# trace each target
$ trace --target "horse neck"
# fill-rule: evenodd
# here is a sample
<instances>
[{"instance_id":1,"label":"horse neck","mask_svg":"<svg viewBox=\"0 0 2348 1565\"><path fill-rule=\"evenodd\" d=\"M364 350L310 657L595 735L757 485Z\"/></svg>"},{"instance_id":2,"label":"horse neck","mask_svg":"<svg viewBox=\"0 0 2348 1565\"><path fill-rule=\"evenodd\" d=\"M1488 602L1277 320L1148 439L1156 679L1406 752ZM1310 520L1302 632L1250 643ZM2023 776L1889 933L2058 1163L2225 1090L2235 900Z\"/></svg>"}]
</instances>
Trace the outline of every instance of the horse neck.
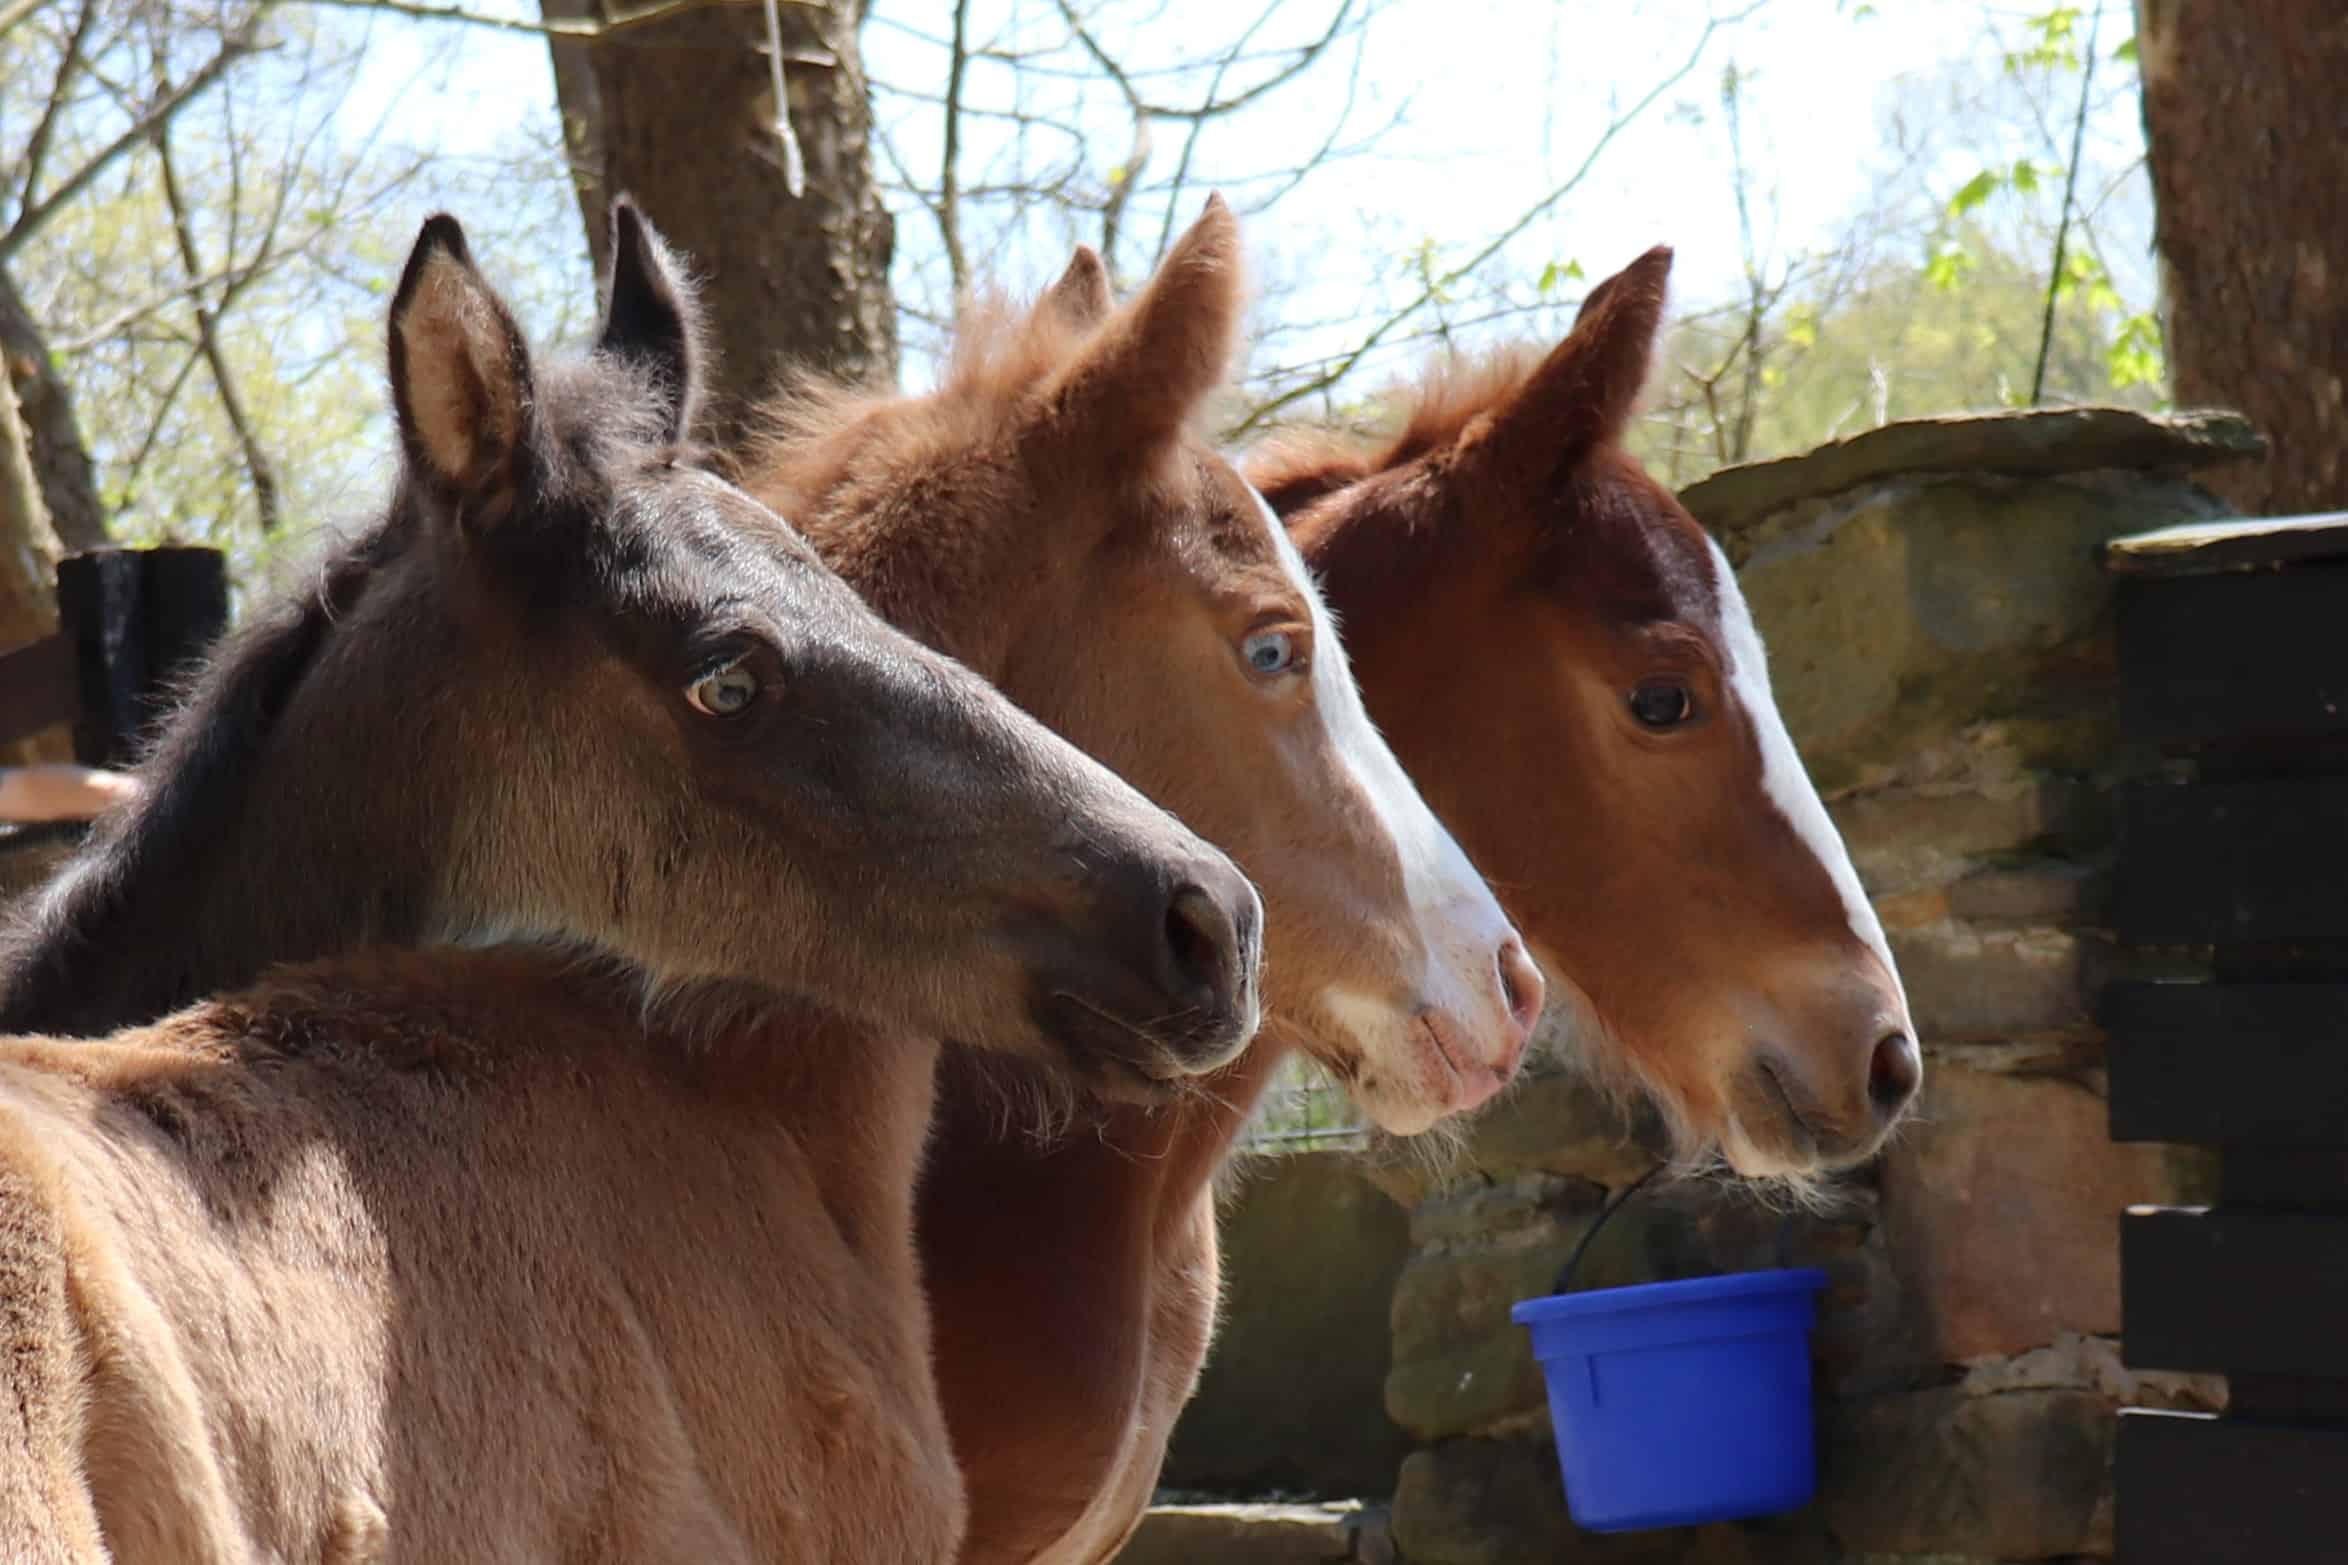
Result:
<instances>
[{"instance_id":1,"label":"horse neck","mask_svg":"<svg viewBox=\"0 0 2348 1565\"><path fill-rule=\"evenodd\" d=\"M1126 1178L1149 1185L1155 1228L1161 1235L1179 1227L1199 1200L1207 1197L1289 1047L1267 1028L1233 1062L1196 1083L1197 1090L1162 1108L1110 1104L1104 1108L1098 1139L1104 1166L1123 1170Z\"/></svg>"},{"instance_id":2,"label":"horse neck","mask_svg":"<svg viewBox=\"0 0 2348 1565\"><path fill-rule=\"evenodd\" d=\"M692 998L681 1001L678 1047L662 1053L705 1076L711 1092L730 1101L752 1100L772 1104L836 1232L878 1276L901 1280L908 1296L918 1291L913 1245L915 1195L935 1114L941 1046L935 1039L883 1033L802 1002L767 995L751 998L751 1020L705 1029L692 1024ZM742 986L717 985L719 1009Z\"/></svg>"},{"instance_id":3,"label":"horse neck","mask_svg":"<svg viewBox=\"0 0 2348 1565\"><path fill-rule=\"evenodd\" d=\"M331 720L317 732L285 732L280 712L326 644L328 624L346 607L331 587L299 612L235 644L171 725L143 771L147 792L59 874L0 949L0 1030L90 1036L155 1019L201 996L242 987L268 968L377 943L414 943L427 931L438 851L429 780L399 774L413 750L391 724L370 728L321 701ZM431 704L410 679L411 707Z\"/></svg>"},{"instance_id":4,"label":"horse neck","mask_svg":"<svg viewBox=\"0 0 2348 1565\"><path fill-rule=\"evenodd\" d=\"M242 987L270 967L378 942L412 940L429 891L411 844L396 852L369 851L354 813L321 811L319 796L283 769L271 768L243 785L188 791L160 810L145 809L67 868L35 907L0 976L0 1030L94 1036L155 1019L201 996Z\"/></svg>"}]
</instances>

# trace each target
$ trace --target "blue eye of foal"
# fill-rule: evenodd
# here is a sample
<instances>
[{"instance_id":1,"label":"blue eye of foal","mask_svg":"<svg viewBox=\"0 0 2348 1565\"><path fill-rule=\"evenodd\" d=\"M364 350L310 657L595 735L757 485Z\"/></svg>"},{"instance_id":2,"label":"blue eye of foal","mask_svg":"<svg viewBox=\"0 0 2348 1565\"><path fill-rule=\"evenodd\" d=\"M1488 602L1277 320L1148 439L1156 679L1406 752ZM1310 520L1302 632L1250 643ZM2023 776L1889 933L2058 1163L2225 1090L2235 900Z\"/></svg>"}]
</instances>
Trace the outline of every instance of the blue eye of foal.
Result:
<instances>
[{"instance_id":1,"label":"blue eye of foal","mask_svg":"<svg viewBox=\"0 0 2348 1565\"><path fill-rule=\"evenodd\" d=\"M1242 655L1251 672L1266 677L1289 671L1295 661L1294 641L1290 633L1282 630L1265 630L1252 633L1241 644Z\"/></svg>"}]
</instances>

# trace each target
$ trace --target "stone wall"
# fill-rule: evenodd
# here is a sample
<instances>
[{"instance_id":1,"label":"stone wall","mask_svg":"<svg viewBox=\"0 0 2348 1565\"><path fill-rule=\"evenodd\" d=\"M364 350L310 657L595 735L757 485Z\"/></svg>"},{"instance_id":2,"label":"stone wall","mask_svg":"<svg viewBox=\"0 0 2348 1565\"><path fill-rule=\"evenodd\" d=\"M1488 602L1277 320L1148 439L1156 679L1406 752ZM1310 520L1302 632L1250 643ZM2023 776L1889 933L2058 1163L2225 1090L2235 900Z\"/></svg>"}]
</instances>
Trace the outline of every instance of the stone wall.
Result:
<instances>
[{"instance_id":1,"label":"stone wall","mask_svg":"<svg viewBox=\"0 0 2348 1565\"><path fill-rule=\"evenodd\" d=\"M1923 1111L1879 1166L1850 1181L1841 1210L1792 1224L1792 1258L1831 1274L1817 1344L1823 1494L1805 1513L1764 1523L1602 1538L1576 1532L1564 1512L1538 1376L1508 1305L1542 1291L1601 1200L1648 1165L1654 1127L1625 1121L1566 1074L1540 1075L1474 1128L1458 1178L1439 1186L1396 1165L1383 1178L1410 1210L1410 1252L1391 1297L1387 1411L1416 1441L1392 1488L1392 1541L1413 1565L1575 1560L1657 1562L1995 1562L2108 1557L2112 1546L2109 1465L2117 1405L2218 1406L2223 1383L2131 1374L2118 1363L2118 1213L2128 1203L2204 1200L2211 1174L2196 1153L2108 1142L2093 992L2114 961L2099 915L2113 840L2112 785L2146 763L2118 739L2109 592L2095 550L2112 535L2221 513L2187 473L2257 445L2238 419L2071 410L1894 425L1797 459L1722 473L1683 497L1732 554L1770 650L1777 696L1892 936L1929 1060ZM1771 1264L1780 1220L1727 1186L1691 1185L1641 1195L1593 1246L1585 1275L1601 1285ZM1263 1296L1237 1275L1233 1304Z\"/></svg>"},{"instance_id":2,"label":"stone wall","mask_svg":"<svg viewBox=\"0 0 2348 1565\"><path fill-rule=\"evenodd\" d=\"M1238 1172L1239 1191L1224 1215L1222 1238L1227 1278L1224 1322L1200 1388L1172 1440L1162 1482L1171 1488L1221 1492L1383 1496L1411 1441L1384 1413L1383 1394L1391 1363L1388 1302L1411 1251L1410 1215L1350 1153L1322 1150L1249 1160Z\"/></svg>"}]
</instances>

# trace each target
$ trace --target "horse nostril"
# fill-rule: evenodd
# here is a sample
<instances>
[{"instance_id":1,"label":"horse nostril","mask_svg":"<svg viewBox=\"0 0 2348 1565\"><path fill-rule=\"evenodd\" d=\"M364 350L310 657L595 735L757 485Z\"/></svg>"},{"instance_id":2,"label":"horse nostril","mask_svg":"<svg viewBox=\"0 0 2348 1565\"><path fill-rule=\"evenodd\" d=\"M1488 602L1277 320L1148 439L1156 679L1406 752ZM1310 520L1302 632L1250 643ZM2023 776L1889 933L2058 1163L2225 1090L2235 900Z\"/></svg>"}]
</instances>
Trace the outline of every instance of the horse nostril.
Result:
<instances>
[{"instance_id":1,"label":"horse nostril","mask_svg":"<svg viewBox=\"0 0 2348 1565\"><path fill-rule=\"evenodd\" d=\"M1920 1053L1915 1043L1906 1034L1894 1032L1880 1040L1871 1057L1868 1084L1870 1100L1881 1117L1888 1120L1902 1110L1918 1090L1922 1073Z\"/></svg>"},{"instance_id":2,"label":"horse nostril","mask_svg":"<svg viewBox=\"0 0 2348 1565\"><path fill-rule=\"evenodd\" d=\"M1512 1021L1522 1034L1529 1035L1539 1020L1545 1001L1545 981L1519 939L1512 935L1502 946L1496 957L1496 966L1504 1004Z\"/></svg>"},{"instance_id":3,"label":"horse nostril","mask_svg":"<svg viewBox=\"0 0 2348 1565\"><path fill-rule=\"evenodd\" d=\"M1198 885L1185 885L1172 899L1164 919L1167 949L1175 989L1186 997L1194 996L1216 1008L1231 1002L1231 991L1241 970L1242 931L1236 930L1220 901Z\"/></svg>"}]
</instances>

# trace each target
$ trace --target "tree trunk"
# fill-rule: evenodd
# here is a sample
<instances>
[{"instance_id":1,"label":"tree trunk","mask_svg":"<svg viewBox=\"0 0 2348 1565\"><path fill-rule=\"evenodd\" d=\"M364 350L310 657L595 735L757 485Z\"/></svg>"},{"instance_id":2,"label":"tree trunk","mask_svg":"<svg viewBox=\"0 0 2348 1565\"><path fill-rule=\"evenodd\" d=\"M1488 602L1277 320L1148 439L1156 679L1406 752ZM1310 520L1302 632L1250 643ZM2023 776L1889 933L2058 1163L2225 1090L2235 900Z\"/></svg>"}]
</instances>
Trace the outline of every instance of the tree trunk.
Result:
<instances>
[{"instance_id":1,"label":"tree trunk","mask_svg":"<svg viewBox=\"0 0 2348 1565\"><path fill-rule=\"evenodd\" d=\"M28 430L20 411L12 376L0 373L0 653L47 636L59 626L54 575L60 552L40 491ZM62 726L10 743L0 743L0 766L71 759L71 732Z\"/></svg>"},{"instance_id":2,"label":"tree trunk","mask_svg":"<svg viewBox=\"0 0 2348 1565\"><path fill-rule=\"evenodd\" d=\"M2348 20L2336 0L2137 0L2144 115L2157 210L2156 241L2163 265L2169 360L2178 404L2233 407L2249 415L2272 443L2265 462L2234 464L2204 480L2246 514L2283 514L2348 508L2348 191L2333 162L2348 136Z\"/></svg>"},{"instance_id":3,"label":"tree trunk","mask_svg":"<svg viewBox=\"0 0 2348 1565\"><path fill-rule=\"evenodd\" d=\"M68 552L103 547L108 540L89 457L78 428L69 391L50 362L48 346L6 271L0 268L0 353L30 438L30 460L51 527ZM0 532L0 545L12 549L18 544L13 533Z\"/></svg>"},{"instance_id":4,"label":"tree trunk","mask_svg":"<svg viewBox=\"0 0 2348 1565\"><path fill-rule=\"evenodd\" d=\"M689 255L702 290L716 363L711 433L724 440L736 431L742 403L770 387L784 368L808 366L872 384L894 380L897 346L888 272L894 228L874 189L869 104L856 41L864 0L833 0L828 8L797 0L781 0L780 12L791 120L805 156L804 196L789 195L774 114L763 9L756 3L695 9L596 43L552 45L559 102L592 253L603 264L605 205L613 193L631 193L666 237ZM546 18L598 19L640 6L606 0L540 0Z\"/></svg>"}]
</instances>

